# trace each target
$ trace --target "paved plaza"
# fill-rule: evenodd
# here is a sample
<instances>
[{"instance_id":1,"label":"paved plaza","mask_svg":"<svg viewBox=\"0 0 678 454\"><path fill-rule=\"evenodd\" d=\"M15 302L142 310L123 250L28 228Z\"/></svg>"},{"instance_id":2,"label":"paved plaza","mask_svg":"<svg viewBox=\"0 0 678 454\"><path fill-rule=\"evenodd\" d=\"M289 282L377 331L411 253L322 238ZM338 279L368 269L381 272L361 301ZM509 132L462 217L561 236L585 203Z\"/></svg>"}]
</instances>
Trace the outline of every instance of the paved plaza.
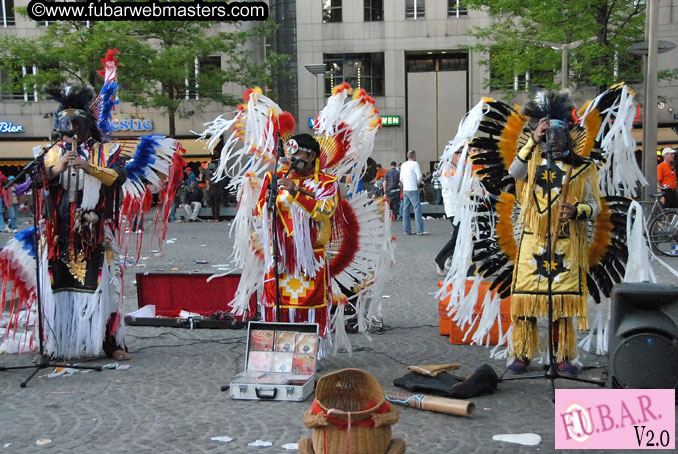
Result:
<instances>
[{"instance_id":1,"label":"paved plaza","mask_svg":"<svg viewBox=\"0 0 678 454\"><path fill-rule=\"evenodd\" d=\"M301 403L232 400L219 388L229 383L244 368L245 330L193 330L176 328L128 327L127 343L132 356L129 369L75 374L67 377L46 378L50 370L44 370L23 390L18 384L30 373L24 370L0 372L0 453L254 453L286 453L282 446L312 434L302 423L302 415L311 405L312 397ZM436 289L438 280L431 258L450 236L448 220L426 220L429 236L403 236L400 222L393 224L397 241L396 258L383 300L384 331L367 336L352 334L353 354L341 353L324 361L322 374L348 367L360 368L374 375L386 390L393 390L392 380L406 373L405 364L463 363L460 373L465 375L487 362L501 375L507 363L489 358L489 350L483 347L451 345L446 337L438 335ZM542 379L501 382L495 394L472 399L478 410L473 418L457 417L400 407L400 420L393 428L393 436L406 439L408 453L471 453L554 452L554 415L550 381ZM154 257L146 246L138 265L130 264L125 273L125 312L137 309L135 273L152 272L215 272L213 265L226 263L233 242L228 236L229 222L170 223L166 237L177 241L163 245L164 256ZM539 446L528 447L491 440L494 434L536 432L543 440ZM598 367L583 372L581 376L600 377L608 359L585 354L583 364ZM0 355L0 366L30 364L33 355ZM256 439L273 442L270 448L248 447ZM559 379L556 387L592 387ZM655 267L663 282L674 282L668 273ZM227 444L210 440L217 436L229 436L234 440ZM113 362L104 357L87 363L105 365ZM199 294L186 293L185 300L200 298ZM40 439L52 440L46 445L35 444ZM4 243L9 235L1 233L0 242ZM196 265L195 260L210 262Z\"/></svg>"}]
</instances>

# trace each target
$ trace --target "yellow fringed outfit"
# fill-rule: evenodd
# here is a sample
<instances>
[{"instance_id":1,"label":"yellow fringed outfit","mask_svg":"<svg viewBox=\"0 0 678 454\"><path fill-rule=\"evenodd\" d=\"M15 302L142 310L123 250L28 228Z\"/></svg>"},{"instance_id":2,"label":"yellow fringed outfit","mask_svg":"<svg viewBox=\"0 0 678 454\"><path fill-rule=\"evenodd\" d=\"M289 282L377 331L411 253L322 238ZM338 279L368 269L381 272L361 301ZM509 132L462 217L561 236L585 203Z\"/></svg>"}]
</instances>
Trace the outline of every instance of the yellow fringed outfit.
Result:
<instances>
[{"instance_id":1,"label":"yellow fringed outfit","mask_svg":"<svg viewBox=\"0 0 678 454\"><path fill-rule=\"evenodd\" d=\"M573 318L577 318L579 329L587 329L587 292L586 274L588 270L588 220L594 218L600 210L600 195L597 182L597 168L592 161L584 161L572 169L569 192L565 201L561 201L561 193L566 174L571 165L560 161L554 161L554 167L547 169L547 159L542 156L541 148L530 139L513 161L527 170L526 175L517 175L515 179L525 181L518 198L522 208L518 224L522 226L512 284L511 317L513 327L511 353L515 358L528 359L541 352L536 320L538 316L548 316L548 268L553 268L552 294L553 310L554 334L557 345L557 362L565 361L576 356L576 335ZM576 219L562 223L552 261L547 257L548 203L547 182L551 188L551 228L555 228L560 202L576 205L577 211Z\"/></svg>"}]
</instances>

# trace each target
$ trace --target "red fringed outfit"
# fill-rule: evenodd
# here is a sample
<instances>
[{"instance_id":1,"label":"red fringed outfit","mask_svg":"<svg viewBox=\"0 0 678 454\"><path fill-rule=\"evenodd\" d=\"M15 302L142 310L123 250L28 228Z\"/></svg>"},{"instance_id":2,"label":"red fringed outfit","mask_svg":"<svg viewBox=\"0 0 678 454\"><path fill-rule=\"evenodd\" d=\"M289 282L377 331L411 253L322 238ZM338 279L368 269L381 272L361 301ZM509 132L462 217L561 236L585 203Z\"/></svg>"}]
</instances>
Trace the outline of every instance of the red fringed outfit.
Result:
<instances>
[{"instance_id":1,"label":"red fringed outfit","mask_svg":"<svg viewBox=\"0 0 678 454\"><path fill-rule=\"evenodd\" d=\"M300 177L293 173L288 176L302 189L293 197L287 190L280 190L276 200L278 215L276 225L279 243L280 321L287 322L314 322L320 324L320 335L326 338L329 334L329 309L331 301L329 271L326 249L332 233L331 222L340 199L336 177L317 170L307 177ZM276 285L272 257L272 236L265 239L269 246L265 248L266 264L266 272L262 296L263 316L265 321L276 321ZM271 214L267 208L267 194L272 175L271 171L266 175L256 207L257 215L264 217L264 226L270 226ZM283 178L286 173L284 169L278 172L278 178Z\"/></svg>"}]
</instances>

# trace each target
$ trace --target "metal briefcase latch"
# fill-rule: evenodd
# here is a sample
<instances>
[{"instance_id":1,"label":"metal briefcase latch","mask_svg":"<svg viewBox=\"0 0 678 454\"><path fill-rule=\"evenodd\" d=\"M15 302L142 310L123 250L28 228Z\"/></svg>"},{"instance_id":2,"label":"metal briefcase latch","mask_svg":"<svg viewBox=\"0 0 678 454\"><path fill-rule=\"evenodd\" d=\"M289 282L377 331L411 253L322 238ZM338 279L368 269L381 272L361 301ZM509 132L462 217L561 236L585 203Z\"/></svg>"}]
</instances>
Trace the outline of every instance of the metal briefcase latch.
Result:
<instances>
[{"instance_id":1,"label":"metal briefcase latch","mask_svg":"<svg viewBox=\"0 0 678 454\"><path fill-rule=\"evenodd\" d=\"M249 385L244 384L240 384L242 385L239 385L239 389L241 394L245 394L247 390L248 386Z\"/></svg>"}]
</instances>

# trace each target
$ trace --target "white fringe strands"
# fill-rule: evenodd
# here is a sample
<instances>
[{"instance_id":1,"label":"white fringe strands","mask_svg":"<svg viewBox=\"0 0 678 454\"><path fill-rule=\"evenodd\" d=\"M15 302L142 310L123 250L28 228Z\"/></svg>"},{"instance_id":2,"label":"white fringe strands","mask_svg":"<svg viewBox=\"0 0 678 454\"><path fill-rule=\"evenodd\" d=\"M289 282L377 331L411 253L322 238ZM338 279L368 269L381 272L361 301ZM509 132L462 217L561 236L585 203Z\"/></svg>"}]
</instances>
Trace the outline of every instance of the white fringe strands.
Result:
<instances>
[{"instance_id":1,"label":"white fringe strands","mask_svg":"<svg viewBox=\"0 0 678 454\"><path fill-rule=\"evenodd\" d=\"M118 245L117 230L111 224L107 222L104 228L105 240L109 246L104 257L104 266L109 267L110 277L105 292L105 296L109 302L108 307L110 313L116 312L118 315L118 324L116 334L116 342L119 347L125 345L125 326L123 312L123 274L122 265L119 259L120 255L120 249Z\"/></svg>"},{"instance_id":2,"label":"white fringe strands","mask_svg":"<svg viewBox=\"0 0 678 454\"><path fill-rule=\"evenodd\" d=\"M122 187L123 191L123 196L130 195L135 199L142 200L148 186L152 192L156 193L165 186L164 178L170 174L170 169L172 165L172 160L177 148L177 140L158 135L151 135L149 136L143 136L132 160L125 167L128 173L128 177ZM139 170L140 175L133 171ZM133 169L131 173L129 169Z\"/></svg>"},{"instance_id":3,"label":"white fringe strands","mask_svg":"<svg viewBox=\"0 0 678 454\"><path fill-rule=\"evenodd\" d=\"M275 160L274 152L277 145L275 133L275 119L284 112L275 102L262 94L261 89L256 88L251 90L246 104L236 111L234 117L229 120L223 114L211 122L205 123L206 128L200 135L201 140L209 137L207 145L213 151L222 137L230 131L221 151L220 160L214 179L218 181L227 176L232 178L231 186L236 187L241 184L244 177L247 173L252 173L262 178L264 172Z\"/></svg>"},{"instance_id":4,"label":"white fringe strands","mask_svg":"<svg viewBox=\"0 0 678 454\"><path fill-rule=\"evenodd\" d=\"M352 263L343 271L333 278L345 288L351 289L355 292L347 302L356 310L355 316L347 317L346 320L356 317L359 331L363 333L367 333L375 321L381 318L382 296L385 285L389 276L388 270L394 261L395 251L395 245L392 240L391 225L391 216L385 199L379 199L373 203L366 192L360 192L348 201L359 223L358 250ZM335 349L345 347L350 353L350 345L344 345L339 337L335 345ZM338 325L333 325L338 329Z\"/></svg>"},{"instance_id":5,"label":"white fringe strands","mask_svg":"<svg viewBox=\"0 0 678 454\"><path fill-rule=\"evenodd\" d=\"M381 119L378 112L374 106L374 100L363 90L353 90L353 96L349 99L351 89L348 83L336 88L334 93L328 100L327 104L318 115L314 124L314 129L317 135L335 137L343 134L343 145L346 150L345 157L331 169L323 169L327 172L339 177L346 175L350 177L348 193L352 195L356 193L359 180L364 171L368 158L372 152L376 135L381 125Z\"/></svg>"},{"instance_id":6,"label":"white fringe strands","mask_svg":"<svg viewBox=\"0 0 678 454\"><path fill-rule=\"evenodd\" d=\"M231 254L230 259L234 268L242 268L242 272L234 298L229 303L233 313L237 316L242 316L248 309L251 296L263 288L263 282L262 277L265 271L265 263L271 263L270 248L264 247L268 242L267 216L263 216L260 220L252 215L261 189L261 180L252 173L248 173L244 177L238 191L239 206L228 236L234 237L234 248ZM210 276L208 282L214 278L230 274L233 271L227 271L226 273ZM260 225L262 219L265 226Z\"/></svg>"},{"instance_id":7,"label":"white fringe strands","mask_svg":"<svg viewBox=\"0 0 678 454\"><path fill-rule=\"evenodd\" d=\"M440 159L440 163L435 175L442 177L441 170L451 165L453 154L461 147L467 148L468 142L473 139L483 117L489 109L484 101L480 101L468 112L463 120L459 124L457 133L453 139L447 144ZM465 154L460 157L459 162L462 163L467 159Z\"/></svg>"},{"instance_id":8,"label":"white fringe strands","mask_svg":"<svg viewBox=\"0 0 678 454\"><path fill-rule=\"evenodd\" d=\"M99 198L101 185L101 181L87 174L84 175L83 197L80 206L81 210L93 210L99 202Z\"/></svg>"},{"instance_id":9,"label":"white fringe strands","mask_svg":"<svg viewBox=\"0 0 678 454\"><path fill-rule=\"evenodd\" d=\"M256 249L266 249L254 244L256 237L253 232L261 232L261 227L260 222L257 222L257 218L251 215L256 206L261 189L262 183L260 179L252 173L248 173L244 177L243 181L238 190L238 208L233 223L229 232L229 236L234 238L234 248L231 257L235 266L242 267L247 257L252 255L252 251Z\"/></svg>"},{"instance_id":10,"label":"white fringe strands","mask_svg":"<svg viewBox=\"0 0 678 454\"><path fill-rule=\"evenodd\" d=\"M294 256L295 270L292 271L297 275L304 274L311 278L315 278L317 270L311 237L310 225L312 221L309 215L299 206L293 203L290 208L294 234L292 236L294 247ZM281 247L278 249L282 250L285 248Z\"/></svg>"},{"instance_id":11,"label":"white fringe strands","mask_svg":"<svg viewBox=\"0 0 678 454\"><path fill-rule=\"evenodd\" d=\"M349 192L353 197L350 202L359 222L359 249L352 263L334 279L356 292L346 304L355 305L360 330L366 333L372 321L381 314L381 294L388 276L386 270L394 260L390 215L383 200L374 203L364 194L356 194L357 185L372 151L376 134L381 125L381 119L374 105L374 100L363 90L351 90L347 83L333 92L326 106L317 116L314 128L321 141L328 139L332 146L336 137L345 153L321 170L338 177L349 176L351 180ZM220 163L214 179L218 180L228 176L232 178L230 186L239 190L239 208L230 233L235 237L235 247L230 259L235 269L242 267L241 281L232 304L235 315L242 314L248 307L251 294L262 289L264 272L272 266L270 220L266 213L258 219L253 213L261 188L260 179L274 162L277 126L283 127L279 120L284 111L257 88L247 92L246 104L238 108L230 119L228 113L207 124L200 137L208 140L208 147L213 150L223 137L225 143L220 151ZM321 264L315 262L310 235L311 218L302 210L293 204L294 251L280 248L280 263L288 263L286 254L294 253L295 273L304 273L311 277L315 276ZM350 344L346 335L342 334L344 313L339 309L332 322L338 331L335 349L345 347L350 351ZM325 355L331 344L331 338L322 333L321 356ZM314 318L315 310L308 310L310 320ZM332 283L334 290L339 287Z\"/></svg>"},{"instance_id":12,"label":"white fringe strands","mask_svg":"<svg viewBox=\"0 0 678 454\"><path fill-rule=\"evenodd\" d=\"M461 183L457 199L461 203L457 212L459 219L465 221L459 223L459 228L452 260L452 265L437 296L443 299L450 297L446 311L463 330L467 324L472 322L473 309L477 300L480 278L474 282L468 295L465 295L465 290L468 271L472 263L473 245L473 238L479 234L479 226L476 218L477 214L474 198L486 198L487 196L481 182L473 176L472 165L469 161L464 167L455 173L455 178L461 178ZM464 151L460 160L465 158L466 151Z\"/></svg>"},{"instance_id":13,"label":"white fringe strands","mask_svg":"<svg viewBox=\"0 0 678 454\"><path fill-rule=\"evenodd\" d=\"M635 142L631 134L633 121L636 111L633 95L624 84L619 91L619 87L609 89L594 99L587 107L580 120L580 124L584 126L586 118L599 104L604 97L609 96L616 92L620 92L614 103L600 114L604 119L595 140L600 142L603 153L606 160L602 165L599 171L599 185L601 192L611 195L617 195L636 196L639 185L646 186L648 183L637 163L634 153L636 147Z\"/></svg>"},{"instance_id":14,"label":"white fringe strands","mask_svg":"<svg viewBox=\"0 0 678 454\"><path fill-rule=\"evenodd\" d=\"M72 291L65 290L57 292L52 291L48 268L47 251L43 253L41 261L41 289L45 326L44 332L46 353L57 357L67 359L85 356L101 355L108 319L112 313L122 313L122 288L121 269L118 252L114 248L105 252L99 285L94 292ZM124 319L120 316L116 334L117 345L124 345ZM108 224L105 228L105 238L111 246L118 244Z\"/></svg>"},{"instance_id":15,"label":"white fringe strands","mask_svg":"<svg viewBox=\"0 0 678 454\"><path fill-rule=\"evenodd\" d=\"M36 277L36 263L32 245L33 239L32 235L25 236L20 234L24 240L20 241L13 237L0 252L0 258L2 278L2 289L4 293L9 283L14 287L9 297L18 296L18 304L14 304L10 299L7 327L0 337L3 341L0 347L0 353L15 353L24 351L31 348L34 334L37 330L38 319L35 308L37 286ZM4 326L5 305L0 303L0 320ZM34 331L28 331L32 324ZM20 327L25 329L20 332ZM3 297L3 302L7 304Z\"/></svg>"},{"instance_id":16,"label":"white fringe strands","mask_svg":"<svg viewBox=\"0 0 678 454\"><path fill-rule=\"evenodd\" d=\"M47 254L44 252L41 262L41 289L45 326L44 332L45 340L45 349L48 354L57 357L67 359L88 355L97 355L101 353L107 320L110 314L107 302L103 299L104 286L108 286L108 281L110 274L108 267L105 262L102 270L101 283L94 293L88 293L71 291L53 292L51 286L48 270Z\"/></svg>"},{"instance_id":17,"label":"white fringe strands","mask_svg":"<svg viewBox=\"0 0 678 454\"><path fill-rule=\"evenodd\" d=\"M627 263L624 278L624 282L656 282L656 278L653 271L649 260L650 256L650 252L645 235L644 215L642 207L638 202L633 201L630 206L627 215L626 234L629 259Z\"/></svg>"}]
</instances>

